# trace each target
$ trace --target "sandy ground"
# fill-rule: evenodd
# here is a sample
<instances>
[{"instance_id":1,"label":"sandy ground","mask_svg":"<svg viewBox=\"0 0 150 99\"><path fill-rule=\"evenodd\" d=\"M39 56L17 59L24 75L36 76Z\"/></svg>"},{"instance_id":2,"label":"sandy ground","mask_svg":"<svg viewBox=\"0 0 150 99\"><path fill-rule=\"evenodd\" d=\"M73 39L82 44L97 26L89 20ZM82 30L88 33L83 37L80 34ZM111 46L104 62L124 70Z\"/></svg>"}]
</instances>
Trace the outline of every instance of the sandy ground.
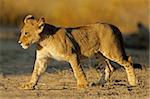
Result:
<instances>
[{"instance_id":1,"label":"sandy ground","mask_svg":"<svg viewBox=\"0 0 150 99\"><path fill-rule=\"evenodd\" d=\"M138 85L135 87L129 87L125 71L123 68L117 69L113 74L109 82L108 81L104 87L101 86L91 87L81 90L77 90L76 87L76 81L73 74L72 70L67 62L59 62L52 60L48 67L46 72L41 78L35 90L23 90L19 89L20 84L27 82L30 79L33 67L35 51L34 53L34 47L32 47L27 50L23 50L17 43L17 41L11 41L7 40L9 41L0 41L0 55L1 53L0 62L0 99L133 99L131 98L138 99L148 99L150 94L150 90L149 79L150 77L149 72L150 74L148 50L126 49L126 52L133 57L133 61L136 63L140 63L142 65L142 69L135 69L135 71L138 81ZM98 60L94 59L85 59L82 61L82 65L85 72L90 83L93 82L97 81L101 75L101 73L97 72L94 68L90 67Z\"/></svg>"}]
</instances>

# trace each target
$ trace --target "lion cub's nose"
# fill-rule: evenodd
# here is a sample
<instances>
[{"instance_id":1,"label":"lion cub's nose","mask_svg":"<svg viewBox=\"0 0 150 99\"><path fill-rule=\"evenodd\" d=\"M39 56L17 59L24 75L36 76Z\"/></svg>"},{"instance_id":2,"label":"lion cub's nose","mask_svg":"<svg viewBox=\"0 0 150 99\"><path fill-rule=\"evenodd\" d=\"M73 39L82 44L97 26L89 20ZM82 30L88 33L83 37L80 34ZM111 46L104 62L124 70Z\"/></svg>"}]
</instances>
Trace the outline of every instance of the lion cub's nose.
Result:
<instances>
[{"instance_id":1,"label":"lion cub's nose","mask_svg":"<svg viewBox=\"0 0 150 99\"><path fill-rule=\"evenodd\" d=\"M17 42L20 44L23 42L19 41Z\"/></svg>"}]
</instances>

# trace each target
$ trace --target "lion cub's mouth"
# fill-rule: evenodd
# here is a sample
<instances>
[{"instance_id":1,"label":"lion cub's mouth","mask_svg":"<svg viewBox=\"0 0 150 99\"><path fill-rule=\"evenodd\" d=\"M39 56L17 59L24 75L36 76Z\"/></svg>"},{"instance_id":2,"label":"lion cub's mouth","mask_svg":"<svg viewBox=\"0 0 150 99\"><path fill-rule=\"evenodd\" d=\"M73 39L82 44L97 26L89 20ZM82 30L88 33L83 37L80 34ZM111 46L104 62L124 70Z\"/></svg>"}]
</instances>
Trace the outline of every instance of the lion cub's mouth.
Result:
<instances>
[{"instance_id":1,"label":"lion cub's mouth","mask_svg":"<svg viewBox=\"0 0 150 99\"><path fill-rule=\"evenodd\" d=\"M25 45L21 43L20 45L21 45L23 49L27 49L29 46L29 44Z\"/></svg>"}]
</instances>

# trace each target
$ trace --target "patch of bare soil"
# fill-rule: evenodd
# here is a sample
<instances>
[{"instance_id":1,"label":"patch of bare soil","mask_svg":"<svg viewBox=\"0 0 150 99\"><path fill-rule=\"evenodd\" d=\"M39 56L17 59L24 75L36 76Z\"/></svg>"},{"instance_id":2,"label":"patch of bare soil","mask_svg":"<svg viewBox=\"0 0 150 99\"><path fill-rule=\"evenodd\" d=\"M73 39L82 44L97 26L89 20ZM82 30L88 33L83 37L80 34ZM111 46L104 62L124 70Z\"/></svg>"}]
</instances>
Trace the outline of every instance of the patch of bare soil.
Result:
<instances>
[{"instance_id":1,"label":"patch of bare soil","mask_svg":"<svg viewBox=\"0 0 150 99\"><path fill-rule=\"evenodd\" d=\"M150 90L149 79L150 77L149 72L150 74L149 61L148 50L138 50L126 49L127 53L133 57L133 61L136 63L140 63L142 65L142 69L135 69L136 76L138 80L138 85L135 87L129 87L125 71L123 68L120 68L115 71L114 72L109 82L107 82L105 86L103 86L89 87L85 89L79 90L76 89L76 81L73 74L72 70L67 62L59 62L52 60L49 65L46 72L41 78L35 90L23 90L19 89L19 86L23 83L27 82L30 79L33 67L34 61L34 47L29 48L28 50L24 50L14 41L0 41L0 55L1 53L0 62L0 99L133 99L131 98L138 99L147 99L149 98ZM95 64L98 60L93 58L94 59L86 59L81 61L84 68L83 68L86 74L87 78L89 82L94 82L98 80L101 75L102 74L97 71L90 66Z\"/></svg>"}]
</instances>

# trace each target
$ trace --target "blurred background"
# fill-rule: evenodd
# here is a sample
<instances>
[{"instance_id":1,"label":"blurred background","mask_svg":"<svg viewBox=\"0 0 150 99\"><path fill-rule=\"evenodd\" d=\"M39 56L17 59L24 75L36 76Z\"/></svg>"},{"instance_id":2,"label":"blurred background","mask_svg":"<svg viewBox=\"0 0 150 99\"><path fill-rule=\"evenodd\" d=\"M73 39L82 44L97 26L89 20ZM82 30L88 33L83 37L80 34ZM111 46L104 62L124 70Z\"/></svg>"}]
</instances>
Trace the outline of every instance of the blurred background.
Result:
<instances>
[{"instance_id":1,"label":"blurred background","mask_svg":"<svg viewBox=\"0 0 150 99\"><path fill-rule=\"evenodd\" d=\"M150 13L149 8L150 0L0 0L0 95L1 99L5 99L6 98L1 96L11 97L8 99L16 99L15 96L22 97L29 96L29 99L34 99L43 95L54 98L59 97L65 97L74 96L78 98L86 96L95 99L97 99L93 96L98 96L98 98L102 96L110 98L114 98L118 96L117 99L121 99L123 95L128 98L127 96L131 96L135 98L143 97L141 99L148 99L149 95L149 80L150 76L147 76L150 74L149 45L149 23ZM79 26L93 23L97 22L108 23L115 25L120 29L123 34L126 52L128 56L132 56L133 63L138 63L137 68L135 68L135 72L138 79L138 87L134 87L134 90L127 85L126 79L126 75L124 70L114 71L112 78L112 82L108 84L111 87L95 87L90 89L91 93L84 90L85 94L75 91L76 80L74 79L72 71L68 63L55 61L53 59L50 63L44 77L44 74L37 88L41 89L43 90L27 91L17 90L20 84L28 81L31 75L33 69L35 58L35 47L34 45L30 47L26 50L22 49L18 42L19 35L19 31L23 23L23 19L27 14L31 14L37 17L45 17L47 23L57 26L70 27ZM93 82L97 80L101 75L101 73L98 73L95 69L91 69L92 66L103 68L103 64L99 59L99 57L86 59L80 62L83 67L89 81ZM137 70L138 66L142 66L142 68L138 69ZM45 92L43 89L46 89Z\"/></svg>"},{"instance_id":2,"label":"blurred background","mask_svg":"<svg viewBox=\"0 0 150 99\"><path fill-rule=\"evenodd\" d=\"M33 65L34 57L34 48L32 48L32 47L27 50L23 50L17 42L19 35L19 31L23 22L24 17L29 14L31 14L37 17L45 17L47 23L57 26L70 27L79 26L93 23L97 22L101 22L113 24L117 26L122 32L124 39L125 43L125 47L133 49L134 50L128 52L133 54L134 51L136 53L137 49L145 49L147 50L142 53L143 57L141 57L141 58L146 60L146 63L148 63L149 39L149 28L148 30L149 22L149 4L148 0L0 0L0 10L1 8L0 15L0 56L1 54L0 61L0 69L2 68L4 69L0 71L6 70L7 72L12 72L16 71L16 67L21 69L23 68L18 66L23 65L28 65L29 70L33 70L29 66ZM137 56L132 55L135 61L138 60L139 62L139 57L137 58L138 55L134 54ZM14 70L15 71L8 71L11 69L10 68ZM11 67L11 64L15 64ZM144 63L145 61L140 61Z\"/></svg>"},{"instance_id":3,"label":"blurred background","mask_svg":"<svg viewBox=\"0 0 150 99\"><path fill-rule=\"evenodd\" d=\"M38 17L45 17L47 22L54 25L59 26L78 26L97 22L101 22L110 23L115 25L124 33L129 34L139 30L138 29L137 25L139 22L147 28L149 23L148 18L148 3L149 5L148 0L0 0L0 10L1 8L0 15L0 23L1 31L7 31L12 32L19 29L20 26L24 17L28 14L30 14L34 15ZM9 28L10 29L5 29L5 28ZM7 35L6 39L9 36Z\"/></svg>"}]
</instances>

